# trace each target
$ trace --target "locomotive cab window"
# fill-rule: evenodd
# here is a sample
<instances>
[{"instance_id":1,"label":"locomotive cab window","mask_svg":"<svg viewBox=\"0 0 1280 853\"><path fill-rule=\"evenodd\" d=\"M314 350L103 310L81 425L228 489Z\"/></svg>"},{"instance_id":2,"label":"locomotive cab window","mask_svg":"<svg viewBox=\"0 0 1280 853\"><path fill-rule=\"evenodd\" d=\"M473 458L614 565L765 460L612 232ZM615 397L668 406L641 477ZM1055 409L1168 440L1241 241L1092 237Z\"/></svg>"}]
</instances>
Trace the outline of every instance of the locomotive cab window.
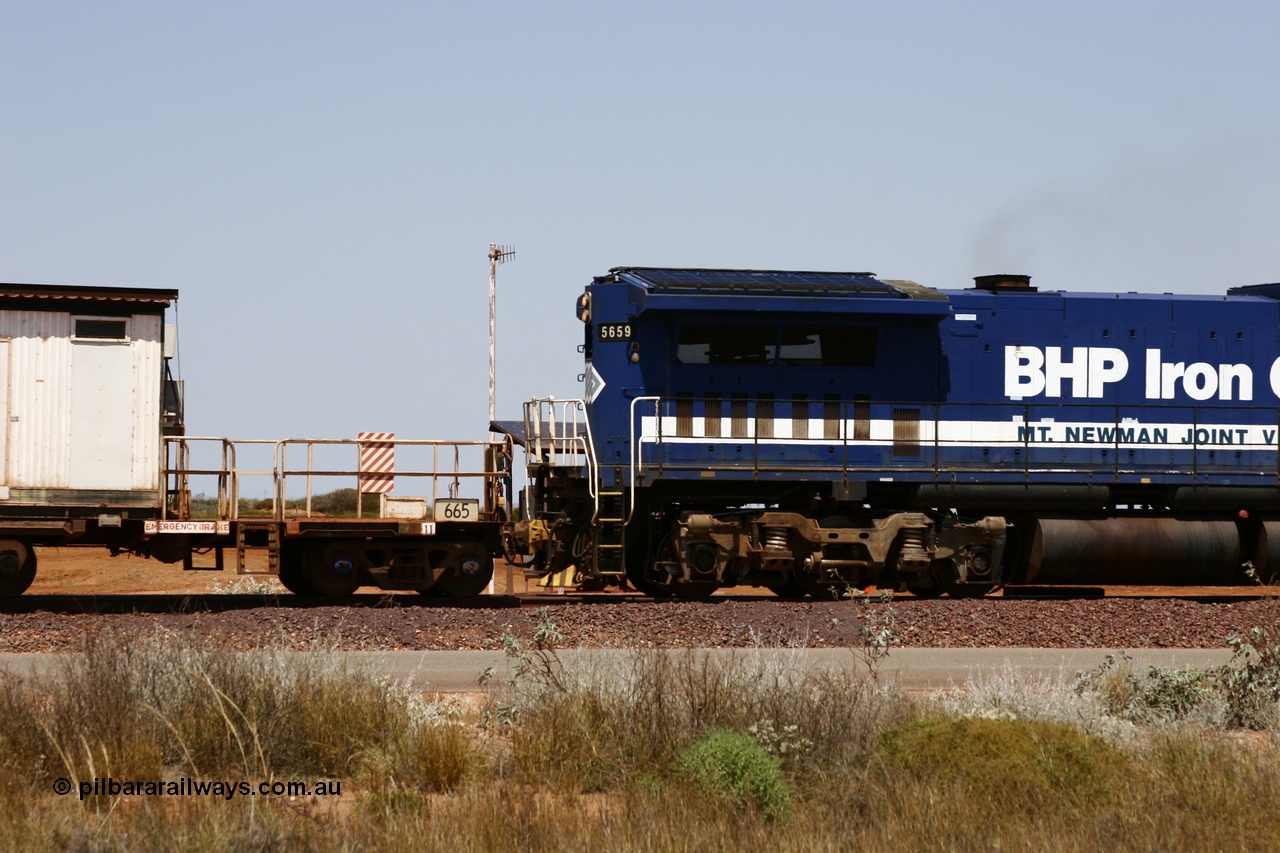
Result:
<instances>
[{"instance_id":1,"label":"locomotive cab window","mask_svg":"<svg viewBox=\"0 0 1280 853\"><path fill-rule=\"evenodd\" d=\"M74 326L73 338L80 340L95 340L128 341L128 321L124 319L81 317L73 318Z\"/></svg>"},{"instance_id":2,"label":"locomotive cab window","mask_svg":"<svg viewBox=\"0 0 1280 853\"><path fill-rule=\"evenodd\" d=\"M722 365L765 364L773 360L776 350L776 326L768 324L685 323L680 326L677 342L677 360L683 364L718 364Z\"/></svg>"},{"instance_id":3,"label":"locomotive cab window","mask_svg":"<svg viewBox=\"0 0 1280 853\"><path fill-rule=\"evenodd\" d=\"M874 326L828 326L803 324L787 324L780 327L773 324L685 323L680 326L677 341L677 362L685 364L734 365L780 363L784 364L847 367L874 367L879 332Z\"/></svg>"},{"instance_id":4,"label":"locomotive cab window","mask_svg":"<svg viewBox=\"0 0 1280 853\"><path fill-rule=\"evenodd\" d=\"M784 325L778 352L780 362L787 364L857 367L869 367L874 365L878 336L878 328L869 326L846 327L826 326Z\"/></svg>"}]
</instances>

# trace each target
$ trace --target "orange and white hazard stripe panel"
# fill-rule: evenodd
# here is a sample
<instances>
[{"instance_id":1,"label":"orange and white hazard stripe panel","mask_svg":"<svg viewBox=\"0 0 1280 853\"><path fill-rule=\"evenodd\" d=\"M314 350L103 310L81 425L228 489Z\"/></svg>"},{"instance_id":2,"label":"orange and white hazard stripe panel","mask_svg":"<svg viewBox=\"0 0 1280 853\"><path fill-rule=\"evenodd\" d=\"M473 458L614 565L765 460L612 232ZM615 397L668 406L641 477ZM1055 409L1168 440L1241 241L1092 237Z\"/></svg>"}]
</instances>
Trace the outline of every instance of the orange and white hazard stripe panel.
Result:
<instances>
[{"instance_id":1,"label":"orange and white hazard stripe panel","mask_svg":"<svg viewBox=\"0 0 1280 853\"><path fill-rule=\"evenodd\" d=\"M360 442L359 449L360 492L364 494L380 494L393 492L394 486L394 446L395 433L386 432L359 432L357 437Z\"/></svg>"}]
</instances>

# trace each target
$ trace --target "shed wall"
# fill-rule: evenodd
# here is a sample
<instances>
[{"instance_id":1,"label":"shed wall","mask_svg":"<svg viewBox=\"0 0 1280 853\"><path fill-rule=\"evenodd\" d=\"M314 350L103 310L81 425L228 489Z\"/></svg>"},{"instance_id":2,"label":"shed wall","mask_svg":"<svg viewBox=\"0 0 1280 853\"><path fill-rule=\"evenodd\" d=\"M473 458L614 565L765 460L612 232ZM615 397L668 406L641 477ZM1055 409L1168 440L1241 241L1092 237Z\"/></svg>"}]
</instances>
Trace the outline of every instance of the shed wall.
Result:
<instances>
[{"instance_id":1,"label":"shed wall","mask_svg":"<svg viewBox=\"0 0 1280 853\"><path fill-rule=\"evenodd\" d=\"M0 338L9 340L8 420L4 446L4 484L16 489L91 489L97 491L155 490L160 487L161 398L163 361L161 337L163 316L139 313L128 317L128 342L75 342L72 338L74 317L94 316L91 306L88 310L74 314L40 311L0 310ZM130 418L100 420L109 430L96 429L100 422L89 413L80 412L78 428L72 421L77 395L73 361L78 348L124 347L130 356L110 360L120 368L102 376L106 398L133 412ZM90 435L115 461L108 473L86 479L84 474L73 472L73 435Z\"/></svg>"}]
</instances>

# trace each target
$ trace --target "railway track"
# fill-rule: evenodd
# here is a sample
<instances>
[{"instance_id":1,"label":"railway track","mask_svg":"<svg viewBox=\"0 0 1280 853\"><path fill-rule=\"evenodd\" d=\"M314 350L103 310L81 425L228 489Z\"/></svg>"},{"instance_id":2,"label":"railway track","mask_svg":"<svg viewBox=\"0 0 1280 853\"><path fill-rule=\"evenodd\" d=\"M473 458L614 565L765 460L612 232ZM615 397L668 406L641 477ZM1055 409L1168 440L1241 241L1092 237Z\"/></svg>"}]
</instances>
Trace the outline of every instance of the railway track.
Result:
<instances>
[{"instance_id":1,"label":"railway track","mask_svg":"<svg viewBox=\"0 0 1280 853\"><path fill-rule=\"evenodd\" d=\"M893 646L931 648L1224 648L1231 637L1247 637L1257 627L1280 639L1280 601L1264 597L1163 597L924 599L792 600L754 596L718 596L707 602L655 600L632 596L572 595L496 596L468 601L437 601L421 596L358 595L345 600L223 594L204 596L34 596L6 602L0 609L0 653L76 651L101 634L185 636L242 650L491 650L500 654L510 636L528 643L543 621L550 618L560 635L559 648L859 648L886 630Z\"/></svg>"},{"instance_id":2,"label":"railway track","mask_svg":"<svg viewBox=\"0 0 1280 853\"><path fill-rule=\"evenodd\" d=\"M267 609L301 611L323 608L434 610L500 610L584 605L653 604L662 601L635 593L600 592L526 593L457 598L401 593L358 594L340 598L263 594L148 594L30 595L0 601L0 614L60 613L65 614L151 614L216 613ZM1189 601L1205 604L1226 604L1273 599L1277 593L1255 587L1191 588L1185 591L1169 587L1125 587L1120 595L1115 588L1091 586L1009 586L999 594L980 600L998 607L1009 601L1075 601L1136 599ZM683 602L675 598L664 601L675 606L717 606L732 602L766 605L836 603L802 598L781 598L769 593L744 592L717 595L703 602ZM923 601L908 594L897 594L892 601L899 603ZM867 604L881 601L874 595L866 597ZM958 600L939 599L941 606Z\"/></svg>"}]
</instances>

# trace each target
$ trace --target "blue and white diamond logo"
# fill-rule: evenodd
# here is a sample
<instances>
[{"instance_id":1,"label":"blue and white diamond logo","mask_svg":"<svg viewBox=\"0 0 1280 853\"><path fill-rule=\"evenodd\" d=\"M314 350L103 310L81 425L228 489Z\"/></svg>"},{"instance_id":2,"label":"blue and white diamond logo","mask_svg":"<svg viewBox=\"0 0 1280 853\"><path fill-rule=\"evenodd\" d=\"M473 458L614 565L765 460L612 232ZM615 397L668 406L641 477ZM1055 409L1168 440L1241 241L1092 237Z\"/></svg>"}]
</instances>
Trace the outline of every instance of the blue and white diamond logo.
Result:
<instances>
[{"instance_id":1,"label":"blue and white diamond logo","mask_svg":"<svg viewBox=\"0 0 1280 853\"><path fill-rule=\"evenodd\" d=\"M584 375L584 397L587 403L593 403L604 388L606 383L594 367L593 363L587 362L586 369Z\"/></svg>"}]
</instances>

